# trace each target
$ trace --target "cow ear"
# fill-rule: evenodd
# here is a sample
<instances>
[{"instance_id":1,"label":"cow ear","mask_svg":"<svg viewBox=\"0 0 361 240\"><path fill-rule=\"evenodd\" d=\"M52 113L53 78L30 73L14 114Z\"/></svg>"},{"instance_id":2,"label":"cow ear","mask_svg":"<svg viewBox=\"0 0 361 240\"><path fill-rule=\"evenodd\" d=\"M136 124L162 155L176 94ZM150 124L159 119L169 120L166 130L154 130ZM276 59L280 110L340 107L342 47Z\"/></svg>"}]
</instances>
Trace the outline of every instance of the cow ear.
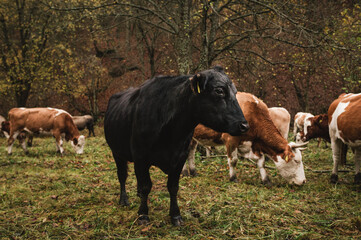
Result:
<instances>
[{"instance_id":1,"label":"cow ear","mask_svg":"<svg viewBox=\"0 0 361 240\"><path fill-rule=\"evenodd\" d=\"M206 82L207 84L207 79L206 75L205 75L201 73L197 73L197 74L189 78L192 91L196 94L199 94L205 90Z\"/></svg>"},{"instance_id":2,"label":"cow ear","mask_svg":"<svg viewBox=\"0 0 361 240\"><path fill-rule=\"evenodd\" d=\"M73 140L74 145L77 145L78 144L78 140L79 139L75 138Z\"/></svg>"}]
</instances>

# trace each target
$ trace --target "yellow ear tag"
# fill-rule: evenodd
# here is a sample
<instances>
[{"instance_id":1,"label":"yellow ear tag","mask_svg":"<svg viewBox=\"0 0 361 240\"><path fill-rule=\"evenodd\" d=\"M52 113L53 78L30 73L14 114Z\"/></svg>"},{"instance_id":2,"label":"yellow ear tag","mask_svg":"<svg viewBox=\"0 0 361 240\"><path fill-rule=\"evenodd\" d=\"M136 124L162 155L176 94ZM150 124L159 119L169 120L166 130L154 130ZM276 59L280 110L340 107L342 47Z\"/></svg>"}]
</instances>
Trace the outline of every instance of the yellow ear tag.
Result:
<instances>
[{"instance_id":1,"label":"yellow ear tag","mask_svg":"<svg viewBox=\"0 0 361 240\"><path fill-rule=\"evenodd\" d=\"M288 157L289 159L288 154L285 158L285 161L288 162Z\"/></svg>"},{"instance_id":2,"label":"yellow ear tag","mask_svg":"<svg viewBox=\"0 0 361 240\"><path fill-rule=\"evenodd\" d=\"M322 119L320 119L319 123L323 122L322 121Z\"/></svg>"},{"instance_id":3,"label":"yellow ear tag","mask_svg":"<svg viewBox=\"0 0 361 240\"><path fill-rule=\"evenodd\" d=\"M198 83L197 81L197 90L199 94L200 92L199 81Z\"/></svg>"}]
</instances>

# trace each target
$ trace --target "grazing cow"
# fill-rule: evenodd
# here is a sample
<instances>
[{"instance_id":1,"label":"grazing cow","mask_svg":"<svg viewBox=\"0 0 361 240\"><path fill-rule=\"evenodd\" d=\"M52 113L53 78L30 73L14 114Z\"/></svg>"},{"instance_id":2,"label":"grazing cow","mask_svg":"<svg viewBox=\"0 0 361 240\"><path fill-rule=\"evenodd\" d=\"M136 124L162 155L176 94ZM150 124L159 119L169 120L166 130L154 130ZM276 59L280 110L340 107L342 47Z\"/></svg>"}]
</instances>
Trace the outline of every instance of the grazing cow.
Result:
<instances>
[{"instance_id":1,"label":"grazing cow","mask_svg":"<svg viewBox=\"0 0 361 240\"><path fill-rule=\"evenodd\" d=\"M279 107L272 107L268 109L269 111L270 116L274 124L277 128L283 137L283 139L284 137L287 141L289 132L291 117L289 113L285 108Z\"/></svg>"},{"instance_id":2,"label":"grazing cow","mask_svg":"<svg viewBox=\"0 0 361 240\"><path fill-rule=\"evenodd\" d=\"M300 131L300 137L302 141L308 141L314 138L321 138L329 142L330 142L329 130L328 123L328 115L326 114L322 114L311 117L307 119L307 123L305 123L304 131Z\"/></svg>"},{"instance_id":3,"label":"grazing cow","mask_svg":"<svg viewBox=\"0 0 361 240\"><path fill-rule=\"evenodd\" d=\"M328 116L329 134L331 142L331 146L333 155L333 169L331 177L331 183L336 183L338 180L338 165L342 156L342 144L345 144L353 149L355 162L355 176L354 181L357 185L361 183L361 175L360 171L361 159L361 114L360 116L361 108L361 93L355 94L349 93L351 94L341 94L336 100L332 102L328 110Z\"/></svg>"},{"instance_id":4,"label":"grazing cow","mask_svg":"<svg viewBox=\"0 0 361 240\"><path fill-rule=\"evenodd\" d=\"M104 127L106 140L112 151L117 167L118 178L121 186L120 205L129 205L125 184L127 176L127 161L134 162L138 195L141 199L141 204L138 213L138 224L145 224L149 222L147 201L152 185L149 170L152 165L159 167L168 177L167 187L170 194L170 210L171 222L177 226L183 223L177 201L180 174L189 152L189 146L196 124L202 123L219 131L227 132L233 135L239 135L248 130L249 126L236 100L236 88L220 66L212 69L203 71L193 76L160 76L147 81L138 88L132 88L114 95L110 98L105 116Z\"/></svg>"},{"instance_id":5,"label":"grazing cow","mask_svg":"<svg viewBox=\"0 0 361 240\"><path fill-rule=\"evenodd\" d=\"M1 130L4 134L7 139L8 139L10 135L9 136L10 132L10 122L5 120L6 121L1 122L0 129L1 127ZM17 139L18 139L21 146L22 146L22 145L26 138L27 134L25 131L21 131L17 137Z\"/></svg>"},{"instance_id":6,"label":"grazing cow","mask_svg":"<svg viewBox=\"0 0 361 240\"><path fill-rule=\"evenodd\" d=\"M240 136L232 136L226 133L218 134L210 129L202 130L205 127L199 126L194 130L198 135L193 137L203 143L205 138L208 142L211 140L215 143L222 143L226 145L228 164L230 168L230 181L236 180L236 176L234 169L238 159L237 149L243 157L258 160L257 164L260 170L262 182L265 184L270 184L270 181L264 168L265 154L273 160L282 177L283 177L290 183L294 183L298 185L303 185L306 181L304 172L300 147L308 143L297 144L292 142L288 143L284 136L287 134L281 134L271 119L267 105L251 94L238 92L237 95L238 102L243 111L246 118L250 126L250 130L246 133ZM283 123L287 125L290 121Z\"/></svg>"},{"instance_id":7,"label":"grazing cow","mask_svg":"<svg viewBox=\"0 0 361 240\"><path fill-rule=\"evenodd\" d=\"M188 158L183 168L182 173L185 176L190 176L188 175L194 176L196 175L195 158L195 153L197 148L198 142L207 147L213 147L220 146L225 144L222 139L222 133L218 132L206 127L200 123L195 129L194 133L193 138L190 145L190 150ZM274 124L277 128L283 137L286 139L288 138L289 129L290 125L290 115L288 111L284 108L280 107L273 107L268 109L271 118ZM235 174L230 174L231 181L236 181ZM234 169L232 165L229 164L230 172L234 172Z\"/></svg>"},{"instance_id":8,"label":"grazing cow","mask_svg":"<svg viewBox=\"0 0 361 240\"><path fill-rule=\"evenodd\" d=\"M85 142L85 137L80 134L73 121L70 114L63 110L52 108L14 108L9 111L10 131L8 142L8 154L12 154L12 147L16 138L23 130L30 134L49 133L55 137L57 150L63 155L64 150L62 146L63 143L61 134L65 134L66 141L70 140L75 152L82 155ZM22 147L26 153L28 152L24 140Z\"/></svg>"},{"instance_id":9,"label":"grazing cow","mask_svg":"<svg viewBox=\"0 0 361 240\"><path fill-rule=\"evenodd\" d=\"M77 127L80 131L86 128L88 129L89 133L88 137L90 137L92 133L95 138L94 127L94 121L92 116L90 115L84 115L82 116L72 116L74 122Z\"/></svg>"},{"instance_id":10,"label":"grazing cow","mask_svg":"<svg viewBox=\"0 0 361 240\"><path fill-rule=\"evenodd\" d=\"M6 129L6 123L7 125L6 119L2 116L0 114L0 132L2 132L7 139L9 136L5 129Z\"/></svg>"},{"instance_id":11,"label":"grazing cow","mask_svg":"<svg viewBox=\"0 0 361 240\"><path fill-rule=\"evenodd\" d=\"M306 123L307 119L312 117L315 116L310 113L300 112L299 112L295 115L294 120L294 126L293 130L294 136L296 143L301 143L302 141L301 137L300 136L300 132L303 131L304 131L305 123L306 125L309 123Z\"/></svg>"}]
</instances>

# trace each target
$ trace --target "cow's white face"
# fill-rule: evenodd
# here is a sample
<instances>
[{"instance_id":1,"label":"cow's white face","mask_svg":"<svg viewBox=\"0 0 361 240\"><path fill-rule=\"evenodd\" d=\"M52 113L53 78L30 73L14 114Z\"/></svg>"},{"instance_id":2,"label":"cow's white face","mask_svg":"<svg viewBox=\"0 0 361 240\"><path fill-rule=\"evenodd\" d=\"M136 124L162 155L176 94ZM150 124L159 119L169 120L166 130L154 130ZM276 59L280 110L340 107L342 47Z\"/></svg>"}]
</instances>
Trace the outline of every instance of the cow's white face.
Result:
<instances>
[{"instance_id":1,"label":"cow's white face","mask_svg":"<svg viewBox=\"0 0 361 240\"><path fill-rule=\"evenodd\" d=\"M77 140L77 144L74 144L74 141L71 141L71 145L72 145L74 149L77 154L82 154L84 149L85 141L85 137L82 135L80 135Z\"/></svg>"},{"instance_id":2,"label":"cow's white face","mask_svg":"<svg viewBox=\"0 0 361 240\"><path fill-rule=\"evenodd\" d=\"M306 181L305 173L304 172L304 168L302 160L302 156L301 152L299 148L292 148L292 142L288 145L291 147L292 151L295 155L294 158L291 159L287 162L282 158L279 156L277 156L277 161L275 161L276 168L277 168L281 176L287 180L290 184L303 185Z\"/></svg>"}]
</instances>

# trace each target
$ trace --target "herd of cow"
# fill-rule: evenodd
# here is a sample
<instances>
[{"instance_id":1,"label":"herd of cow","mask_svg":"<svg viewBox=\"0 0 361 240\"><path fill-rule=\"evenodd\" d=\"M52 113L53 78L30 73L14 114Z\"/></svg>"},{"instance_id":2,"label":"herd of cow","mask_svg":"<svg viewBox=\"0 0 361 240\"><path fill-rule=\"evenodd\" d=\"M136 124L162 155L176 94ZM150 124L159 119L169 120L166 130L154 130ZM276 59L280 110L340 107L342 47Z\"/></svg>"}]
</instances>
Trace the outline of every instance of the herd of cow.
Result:
<instances>
[{"instance_id":1,"label":"herd of cow","mask_svg":"<svg viewBox=\"0 0 361 240\"><path fill-rule=\"evenodd\" d=\"M77 153L82 154L85 143L85 137L79 134L79 130L82 130L86 128L89 130L89 136L91 136L91 132L95 137L94 128L94 124L93 117L89 115L79 116L71 116L70 114L63 110L52 108L12 108L8 114L9 120L7 121L4 117L0 116L0 129L8 139L8 154L12 155L12 148L16 138L18 140L25 153L28 153L26 145L32 146L33 135L54 136L56 143L57 151L63 154L64 150L62 146L63 142L62 138L65 137L66 141L71 140L71 144ZM25 141L28 137L27 145Z\"/></svg>"},{"instance_id":2,"label":"herd of cow","mask_svg":"<svg viewBox=\"0 0 361 240\"><path fill-rule=\"evenodd\" d=\"M355 161L355 183L361 184L360 164L361 160L361 123L360 119L361 105L361 94L342 94L330 106L327 114L314 116L308 113L299 113L295 115L294 128L295 142L287 142L291 116L285 108L268 108L264 102L251 94L238 92L233 84L221 67L217 66L211 69L200 72L194 75L178 76L160 76L146 81L143 85L115 94L110 98L104 120L104 131L106 140L111 150L117 166L117 173L120 184L120 205L129 205L125 184L128 174L128 162L133 162L137 181L137 192L141 202L138 212L138 223L145 224L149 222L148 211L148 198L152 185L149 170L152 165L157 166L168 175L167 187L170 194L170 213L172 223L178 227L183 222L177 202L180 174L195 174L194 155L198 143L208 146L225 145L230 173L230 180L236 180L235 167L239 155L256 160L263 184L271 184L264 167L265 156L269 157L274 163L281 176L290 183L301 185L306 182L301 153L311 138L322 138L331 143L334 165L331 178L331 183L336 183L338 179L337 174L339 162L345 155L348 146L353 149ZM82 153L86 138L80 134L77 128L81 129L86 126L94 134L92 119L83 117L79 121L63 110L51 108L15 108L9 111L9 120L1 123L2 130L8 134L8 154L11 154L13 143L17 137L26 152L25 137L40 133L49 132L55 137L57 149L62 155L62 137L71 142L77 153Z\"/></svg>"}]
</instances>

